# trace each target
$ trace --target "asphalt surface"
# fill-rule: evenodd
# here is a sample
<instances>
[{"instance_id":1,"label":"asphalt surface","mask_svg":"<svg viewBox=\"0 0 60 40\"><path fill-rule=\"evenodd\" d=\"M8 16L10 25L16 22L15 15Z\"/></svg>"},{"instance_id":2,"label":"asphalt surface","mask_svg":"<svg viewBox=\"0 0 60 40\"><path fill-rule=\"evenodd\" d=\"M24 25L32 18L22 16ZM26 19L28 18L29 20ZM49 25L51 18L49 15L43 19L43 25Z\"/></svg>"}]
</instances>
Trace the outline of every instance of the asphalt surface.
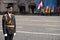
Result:
<instances>
[{"instance_id":1,"label":"asphalt surface","mask_svg":"<svg viewBox=\"0 0 60 40\"><path fill-rule=\"evenodd\" d=\"M17 31L17 35L15 37L14 35L14 40L60 40L60 16L23 16L19 15L21 16L17 15L16 16L16 20L17 28L16 26ZM2 30L2 25L1 27L2 22L1 19L2 21L2 16L0 14L0 40L4 40L4 36Z\"/></svg>"}]
</instances>

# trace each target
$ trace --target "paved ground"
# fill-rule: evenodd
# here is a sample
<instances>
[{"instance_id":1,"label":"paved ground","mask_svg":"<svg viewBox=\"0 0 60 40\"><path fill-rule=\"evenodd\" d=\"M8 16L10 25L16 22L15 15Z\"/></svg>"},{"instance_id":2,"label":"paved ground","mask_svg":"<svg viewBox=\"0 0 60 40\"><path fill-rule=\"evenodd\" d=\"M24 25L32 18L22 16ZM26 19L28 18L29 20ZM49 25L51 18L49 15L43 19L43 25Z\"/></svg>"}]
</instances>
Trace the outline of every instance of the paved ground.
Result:
<instances>
[{"instance_id":1,"label":"paved ground","mask_svg":"<svg viewBox=\"0 0 60 40\"><path fill-rule=\"evenodd\" d=\"M14 38L14 40L60 40L60 16L18 16L17 14L16 18L17 28L17 34ZM0 40L3 40L4 38L2 31L2 27L0 26ZM2 16L0 16L0 24L1 26L1 20Z\"/></svg>"}]
</instances>

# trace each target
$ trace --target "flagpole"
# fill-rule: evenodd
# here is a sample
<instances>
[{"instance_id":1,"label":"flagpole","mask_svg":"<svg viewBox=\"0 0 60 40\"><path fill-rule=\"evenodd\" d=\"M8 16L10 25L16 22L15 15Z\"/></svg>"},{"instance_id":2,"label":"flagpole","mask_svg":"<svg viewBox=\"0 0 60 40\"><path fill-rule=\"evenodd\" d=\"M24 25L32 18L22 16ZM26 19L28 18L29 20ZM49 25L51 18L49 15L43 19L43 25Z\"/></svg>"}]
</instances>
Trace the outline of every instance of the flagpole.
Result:
<instances>
[{"instance_id":1,"label":"flagpole","mask_svg":"<svg viewBox=\"0 0 60 40\"><path fill-rule=\"evenodd\" d=\"M42 0L36 0L36 13L39 14L39 10L40 12L43 5Z\"/></svg>"},{"instance_id":2,"label":"flagpole","mask_svg":"<svg viewBox=\"0 0 60 40\"><path fill-rule=\"evenodd\" d=\"M36 14L38 14L38 8L37 10L38 6L38 1L40 0L36 0Z\"/></svg>"}]
</instances>

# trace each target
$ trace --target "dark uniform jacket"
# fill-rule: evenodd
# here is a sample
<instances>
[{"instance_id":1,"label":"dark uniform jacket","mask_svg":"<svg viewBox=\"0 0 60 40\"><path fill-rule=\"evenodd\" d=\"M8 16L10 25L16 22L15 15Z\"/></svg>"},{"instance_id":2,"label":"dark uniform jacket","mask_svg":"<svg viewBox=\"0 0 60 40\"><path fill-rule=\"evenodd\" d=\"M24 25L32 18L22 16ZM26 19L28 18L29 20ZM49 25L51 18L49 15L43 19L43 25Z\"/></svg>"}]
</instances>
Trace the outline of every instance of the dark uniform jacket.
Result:
<instances>
[{"instance_id":1,"label":"dark uniform jacket","mask_svg":"<svg viewBox=\"0 0 60 40\"><path fill-rule=\"evenodd\" d=\"M12 13L11 15L11 19L7 13L3 15L2 19L2 23L3 33L6 34L12 34L16 33L16 24L15 17Z\"/></svg>"}]
</instances>

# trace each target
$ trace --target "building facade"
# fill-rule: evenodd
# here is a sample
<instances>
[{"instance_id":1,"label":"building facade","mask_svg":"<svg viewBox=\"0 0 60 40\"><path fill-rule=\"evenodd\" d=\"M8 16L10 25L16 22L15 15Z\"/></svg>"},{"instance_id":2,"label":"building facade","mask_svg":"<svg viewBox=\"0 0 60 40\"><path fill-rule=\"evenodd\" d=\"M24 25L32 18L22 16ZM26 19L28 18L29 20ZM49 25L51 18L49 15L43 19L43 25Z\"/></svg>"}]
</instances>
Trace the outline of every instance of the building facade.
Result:
<instances>
[{"instance_id":1,"label":"building facade","mask_svg":"<svg viewBox=\"0 0 60 40\"><path fill-rule=\"evenodd\" d=\"M0 0L0 12L5 12L6 10L6 6L7 8L8 3L12 3L13 5L14 11L17 12L30 12L30 8L32 10L33 9L32 6L35 6L35 0Z\"/></svg>"},{"instance_id":2,"label":"building facade","mask_svg":"<svg viewBox=\"0 0 60 40\"><path fill-rule=\"evenodd\" d=\"M14 12L18 13L18 14L22 14L25 13L26 14L26 13L29 13L29 14L36 13L36 0L0 0L0 12L5 12L6 11L6 8L9 3L13 4L13 9L14 9ZM43 4L46 9L46 5L48 5L51 0L50 1L43 0ZM57 5L58 7L57 9L60 11L60 0L56 1L57 3L55 6ZM52 1L52 3L50 4L50 7L52 4L54 5L55 3L53 4L53 2L56 0ZM47 3L48 3L48 4Z\"/></svg>"}]
</instances>

